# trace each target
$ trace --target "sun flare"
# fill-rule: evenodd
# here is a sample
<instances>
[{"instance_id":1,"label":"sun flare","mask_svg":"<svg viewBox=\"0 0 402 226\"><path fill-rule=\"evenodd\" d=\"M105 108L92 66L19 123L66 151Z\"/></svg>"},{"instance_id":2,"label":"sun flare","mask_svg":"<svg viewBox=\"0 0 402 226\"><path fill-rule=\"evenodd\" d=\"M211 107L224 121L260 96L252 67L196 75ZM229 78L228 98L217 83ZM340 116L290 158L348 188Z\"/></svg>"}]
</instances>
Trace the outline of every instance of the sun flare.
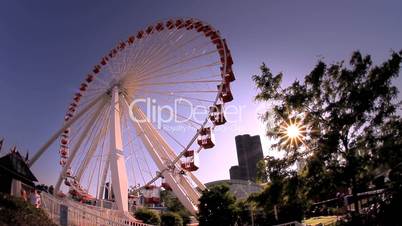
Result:
<instances>
[{"instance_id":1,"label":"sun flare","mask_svg":"<svg viewBox=\"0 0 402 226\"><path fill-rule=\"evenodd\" d=\"M306 126L295 120L294 121L290 120L289 122L285 122L284 125L280 126L280 130L279 131L280 137L279 137L283 146L287 146L291 147L296 146L300 143L304 143L303 140L305 138L306 130Z\"/></svg>"}]
</instances>

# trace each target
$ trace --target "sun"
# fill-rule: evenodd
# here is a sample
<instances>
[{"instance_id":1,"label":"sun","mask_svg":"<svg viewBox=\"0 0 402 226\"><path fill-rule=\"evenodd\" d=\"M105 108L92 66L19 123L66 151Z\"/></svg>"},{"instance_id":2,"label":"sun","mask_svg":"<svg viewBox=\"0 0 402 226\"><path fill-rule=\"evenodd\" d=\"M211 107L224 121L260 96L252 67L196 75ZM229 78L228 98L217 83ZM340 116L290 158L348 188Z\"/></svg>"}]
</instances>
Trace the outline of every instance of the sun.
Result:
<instances>
[{"instance_id":1,"label":"sun","mask_svg":"<svg viewBox=\"0 0 402 226\"><path fill-rule=\"evenodd\" d=\"M306 128L305 124L304 126L300 121L293 120L295 121L289 120L289 122L285 121L283 125L280 126L279 131L279 137L281 141L281 145L284 146L292 147L296 146L300 143L304 143L305 134L307 133Z\"/></svg>"},{"instance_id":2,"label":"sun","mask_svg":"<svg viewBox=\"0 0 402 226\"><path fill-rule=\"evenodd\" d=\"M286 129L287 136L292 139L292 138L296 138L300 136L301 134L301 129L298 125L294 124L290 124L292 125L289 125Z\"/></svg>"}]
</instances>

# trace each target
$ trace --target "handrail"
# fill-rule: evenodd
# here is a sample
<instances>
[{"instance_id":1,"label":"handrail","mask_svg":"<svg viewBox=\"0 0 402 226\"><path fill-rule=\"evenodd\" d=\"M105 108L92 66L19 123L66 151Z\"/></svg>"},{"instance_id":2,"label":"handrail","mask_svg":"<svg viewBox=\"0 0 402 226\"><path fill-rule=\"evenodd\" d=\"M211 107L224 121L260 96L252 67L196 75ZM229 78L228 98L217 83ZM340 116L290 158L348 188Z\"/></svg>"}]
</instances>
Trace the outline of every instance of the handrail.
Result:
<instances>
[{"instance_id":1,"label":"handrail","mask_svg":"<svg viewBox=\"0 0 402 226\"><path fill-rule=\"evenodd\" d=\"M62 206L67 206L67 219L64 219L68 225L83 225L94 226L99 225L122 226L151 226L140 222L133 217L128 214L123 213L117 210L113 210L99 207L82 204L76 202L68 198L58 198L42 191L41 196L42 203L41 206L56 225L61 223L60 214Z\"/></svg>"}]
</instances>

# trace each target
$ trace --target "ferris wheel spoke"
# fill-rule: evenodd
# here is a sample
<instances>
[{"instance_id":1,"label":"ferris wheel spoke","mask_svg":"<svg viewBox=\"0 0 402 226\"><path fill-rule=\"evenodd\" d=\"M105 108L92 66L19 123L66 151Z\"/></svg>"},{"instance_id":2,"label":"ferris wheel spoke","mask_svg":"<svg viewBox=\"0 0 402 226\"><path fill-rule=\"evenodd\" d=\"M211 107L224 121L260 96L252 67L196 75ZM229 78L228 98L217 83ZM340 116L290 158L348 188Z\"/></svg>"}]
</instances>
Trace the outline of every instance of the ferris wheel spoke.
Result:
<instances>
[{"instance_id":1,"label":"ferris wheel spoke","mask_svg":"<svg viewBox=\"0 0 402 226\"><path fill-rule=\"evenodd\" d=\"M109 118L107 114L105 113L107 112L111 109L110 108L109 106L108 110L104 111L104 113L103 117L101 121L106 121L106 125L105 126L100 128L100 130L96 135L96 136L90 146L89 150L86 154L84 160L80 162L80 167L79 165L78 170L76 176L78 181L80 181L81 175L82 177L83 172L90 160L94 155L98 147L98 145L101 140L105 140L106 133L109 127Z\"/></svg>"},{"instance_id":2,"label":"ferris wheel spoke","mask_svg":"<svg viewBox=\"0 0 402 226\"><path fill-rule=\"evenodd\" d=\"M32 166L41 156L56 139L68 128L86 113L92 107L98 103L103 97L104 96L100 96L94 100L83 109L80 111L66 123L65 122L64 126L51 136L51 137L35 154L30 160L29 162L29 166Z\"/></svg>"},{"instance_id":3,"label":"ferris wheel spoke","mask_svg":"<svg viewBox=\"0 0 402 226\"><path fill-rule=\"evenodd\" d=\"M78 148L80 147L85 138L85 136L81 136L73 148L71 152L71 154L66 163L65 167L63 167L56 185L55 189L56 191L60 191L60 188L61 182L64 178L66 174L67 169L69 168L77 153ZM98 117L99 115L99 113L105 104L105 98L99 105L96 111L96 113L88 122L83 132L83 134L87 134L90 130L93 124Z\"/></svg>"},{"instance_id":4,"label":"ferris wheel spoke","mask_svg":"<svg viewBox=\"0 0 402 226\"><path fill-rule=\"evenodd\" d=\"M94 174L96 170L98 161L96 161L91 165L93 165L93 169L92 167L91 170L90 169L88 177L87 191L89 191L91 186Z\"/></svg>"},{"instance_id":5,"label":"ferris wheel spoke","mask_svg":"<svg viewBox=\"0 0 402 226\"><path fill-rule=\"evenodd\" d=\"M203 36L199 34L196 34L196 35L192 37L188 40L182 43L178 43L179 40L174 41L179 44L181 45L174 45L174 44L171 46L165 44L164 47L164 51L162 51L155 56L152 56L152 58L147 58L149 63L150 62L152 62L148 59L152 59L154 57L158 56L158 57L162 62L170 59L170 56L176 51L180 50L192 42L201 37ZM150 63L147 64L143 66L143 69L146 65L146 67L150 67ZM163 43L162 41L161 45ZM172 50L173 48L173 52ZM170 47L172 48L169 48Z\"/></svg>"},{"instance_id":6,"label":"ferris wheel spoke","mask_svg":"<svg viewBox=\"0 0 402 226\"><path fill-rule=\"evenodd\" d=\"M161 129L165 134L177 144L184 149L185 147L184 145L175 138L174 137L174 136L169 133L166 129L165 130L163 126L162 125Z\"/></svg>"},{"instance_id":7,"label":"ferris wheel spoke","mask_svg":"<svg viewBox=\"0 0 402 226\"><path fill-rule=\"evenodd\" d=\"M100 186L98 190L99 190L98 199L102 199L103 195L104 195L104 191L106 187L106 180L109 168L110 168L110 158L109 154L108 154L106 162L102 171L101 180Z\"/></svg>"},{"instance_id":8,"label":"ferris wheel spoke","mask_svg":"<svg viewBox=\"0 0 402 226\"><path fill-rule=\"evenodd\" d=\"M153 177L152 172L149 165L147 158L146 159L145 154L143 150L142 146L139 146L140 151L141 149L142 155L144 158L144 162L146 163L147 169L150 175L150 177ZM127 122L131 120L128 116L129 115L125 115L125 120L127 128L128 128L128 124ZM123 98L123 102L122 105L124 109L127 105L125 104L126 100L124 99ZM130 110L127 108L124 110L127 112ZM131 150L135 152L135 149L131 149ZM132 147L132 143L130 143L131 148ZM138 135L135 137L138 138ZM137 138L136 140L138 140Z\"/></svg>"},{"instance_id":9,"label":"ferris wheel spoke","mask_svg":"<svg viewBox=\"0 0 402 226\"><path fill-rule=\"evenodd\" d=\"M174 52L171 50L177 50L181 49L196 39L202 36L198 35L197 35L190 40L183 43L179 46L170 45L165 43L166 42L161 42L161 44L163 48L162 50L149 57L145 57L142 59L146 59L145 63L143 63L137 68L139 68L138 72L140 74L146 70L146 68L152 68L156 65L158 65L164 62L171 60L171 54ZM155 60L155 58L157 59L159 60Z\"/></svg>"},{"instance_id":10,"label":"ferris wheel spoke","mask_svg":"<svg viewBox=\"0 0 402 226\"><path fill-rule=\"evenodd\" d=\"M174 55L175 51L177 51L177 49L174 49L174 51L168 51L168 54L164 57L158 57L158 59L157 60L153 60L152 63L148 64L147 67L144 67L143 70L141 70L139 74L143 74L147 75L148 73L146 69L152 69L160 65L162 65L165 63L169 63L174 60L178 58L179 56L178 55ZM198 53L196 51L192 51L192 53L186 54L180 57L184 57L188 55L194 54ZM206 43L202 45L204 46L208 45L211 43ZM173 66L177 65L175 64L171 65ZM218 51L216 50L214 49L214 51Z\"/></svg>"},{"instance_id":11,"label":"ferris wheel spoke","mask_svg":"<svg viewBox=\"0 0 402 226\"><path fill-rule=\"evenodd\" d=\"M195 67L188 69L182 69L166 73L159 74L157 73L144 79L140 79L132 81L127 80L127 86L131 86L139 84L141 84L141 82L148 81L154 79L158 79L160 80L161 78L165 79L167 78L184 77L184 73L189 73L185 75L190 75L198 71L206 68L210 68L219 64L216 61L215 63L207 64L200 66ZM205 77L203 76L198 76L197 80L198 79L218 78L219 77L220 79L221 75L219 74L215 74L217 75L210 75Z\"/></svg>"},{"instance_id":12,"label":"ferris wheel spoke","mask_svg":"<svg viewBox=\"0 0 402 226\"><path fill-rule=\"evenodd\" d=\"M204 56L210 55L217 52L217 50L212 50L205 53L200 54L189 57L164 66L162 67L157 68L153 70L142 73L145 76L141 76L137 79L144 79L155 73L159 72L164 70L178 65L184 63L191 61Z\"/></svg>"},{"instance_id":13,"label":"ferris wheel spoke","mask_svg":"<svg viewBox=\"0 0 402 226\"><path fill-rule=\"evenodd\" d=\"M132 65L128 70L127 72L129 73L134 68L137 70L146 60L148 56L150 51L157 48L157 46L161 46L160 44L158 45L150 45L153 47L149 48L144 48L143 45L144 47L143 43L147 42L149 40L149 36L144 37L146 38L141 39L141 45L142 43L140 50L137 51L137 53L134 58L131 58ZM172 32L167 33L170 34L174 32Z\"/></svg>"},{"instance_id":14,"label":"ferris wheel spoke","mask_svg":"<svg viewBox=\"0 0 402 226\"><path fill-rule=\"evenodd\" d=\"M99 198L99 195L101 191L99 190L100 188L101 179L102 171L101 171L105 164L106 166L107 162L106 160L104 161L103 159L105 150L104 145L105 147L106 134L107 136L106 132L105 135L103 139L102 144L100 147L100 151L101 155L100 155L101 157L99 166L98 171L97 183L96 188L96 197ZM108 157L107 155L106 158Z\"/></svg>"},{"instance_id":15,"label":"ferris wheel spoke","mask_svg":"<svg viewBox=\"0 0 402 226\"><path fill-rule=\"evenodd\" d=\"M216 90L175 90L157 91L152 91L147 89L143 89L137 88L138 91L144 92L164 94L186 94L184 93L192 94L209 93L217 93L220 91Z\"/></svg>"},{"instance_id":16,"label":"ferris wheel spoke","mask_svg":"<svg viewBox=\"0 0 402 226\"><path fill-rule=\"evenodd\" d=\"M188 80L184 81L168 82L163 82L145 83L139 83L134 86L138 86L145 87L148 86L157 86L174 85L186 84L203 83L214 83L221 82L221 80Z\"/></svg>"},{"instance_id":17,"label":"ferris wheel spoke","mask_svg":"<svg viewBox=\"0 0 402 226\"><path fill-rule=\"evenodd\" d=\"M84 162L85 160L84 153L89 154L87 153L92 151L90 150L97 147L94 146L97 144L96 136L101 133L104 116L105 118L106 116L106 111L107 107L103 106L96 119L91 128L89 133L87 132L83 134L78 133L76 134L80 134L80 138L82 136L86 136L86 138L83 143L83 144L79 146L77 152L80 150L78 158L77 156L75 163L73 160L72 164L76 163L76 165ZM89 150L87 152L83 151L85 150ZM76 180L79 181L81 180Z\"/></svg>"},{"instance_id":18,"label":"ferris wheel spoke","mask_svg":"<svg viewBox=\"0 0 402 226\"><path fill-rule=\"evenodd\" d=\"M170 43L166 44L167 43L163 40L159 40L161 41L157 42L157 45L154 45L156 50L153 54L145 55L144 54L142 58L143 60L138 66L137 64L137 68L141 71L146 67L148 67L151 62L150 59L154 59L157 57L161 59L165 58L165 61L168 55L169 51ZM183 34L184 33L176 32L172 31L165 39L166 40L171 40L175 36ZM189 43L184 43L183 46L187 44ZM177 47L180 48L182 47Z\"/></svg>"},{"instance_id":19,"label":"ferris wheel spoke","mask_svg":"<svg viewBox=\"0 0 402 226\"><path fill-rule=\"evenodd\" d=\"M157 95L168 96L179 98L193 100L209 103L213 103L215 102L210 100L198 98L185 96L172 94L173 93L163 93L156 91L143 91L143 93L148 93ZM140 95L139 97L141 97Z\"/></svg>"}]
</instances>

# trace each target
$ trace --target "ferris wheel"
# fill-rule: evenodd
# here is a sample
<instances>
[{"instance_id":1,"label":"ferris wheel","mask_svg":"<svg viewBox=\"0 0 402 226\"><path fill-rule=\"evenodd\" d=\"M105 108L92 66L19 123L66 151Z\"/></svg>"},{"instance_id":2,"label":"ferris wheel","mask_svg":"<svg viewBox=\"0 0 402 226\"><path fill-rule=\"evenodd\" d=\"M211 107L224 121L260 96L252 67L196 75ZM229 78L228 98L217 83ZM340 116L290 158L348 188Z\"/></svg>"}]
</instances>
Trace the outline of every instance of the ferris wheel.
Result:
<instances>
[{"instance_id":1,"label":"ferris wheel","mask_svg":"<svg viewBox=\"0 0 402 226\"><path fill-rule=\"evenodd\" d=\"M31 160L31 164L36 161L53 140L58 138L60 142L59 150L61 170L55 189L57 191L68 189L72 193L103 199L106 186L111 186L118 209L124 211L128 210L128 190L148 189L159 185L172 190L184 206L193 214L197 212L197 206L200 193L205 187L192 172L200 168L198 156L203 150L213 148L215 144L213 132L214 128L225 123L224 104L233 100L230 84L235 78L232 69L233 61L226 42L212 26L194 18L183 18L157 22L141 30L120 43L102 58L85 77L67 109L63 126L38 152Z\"/></svg>"}]
</instances>

